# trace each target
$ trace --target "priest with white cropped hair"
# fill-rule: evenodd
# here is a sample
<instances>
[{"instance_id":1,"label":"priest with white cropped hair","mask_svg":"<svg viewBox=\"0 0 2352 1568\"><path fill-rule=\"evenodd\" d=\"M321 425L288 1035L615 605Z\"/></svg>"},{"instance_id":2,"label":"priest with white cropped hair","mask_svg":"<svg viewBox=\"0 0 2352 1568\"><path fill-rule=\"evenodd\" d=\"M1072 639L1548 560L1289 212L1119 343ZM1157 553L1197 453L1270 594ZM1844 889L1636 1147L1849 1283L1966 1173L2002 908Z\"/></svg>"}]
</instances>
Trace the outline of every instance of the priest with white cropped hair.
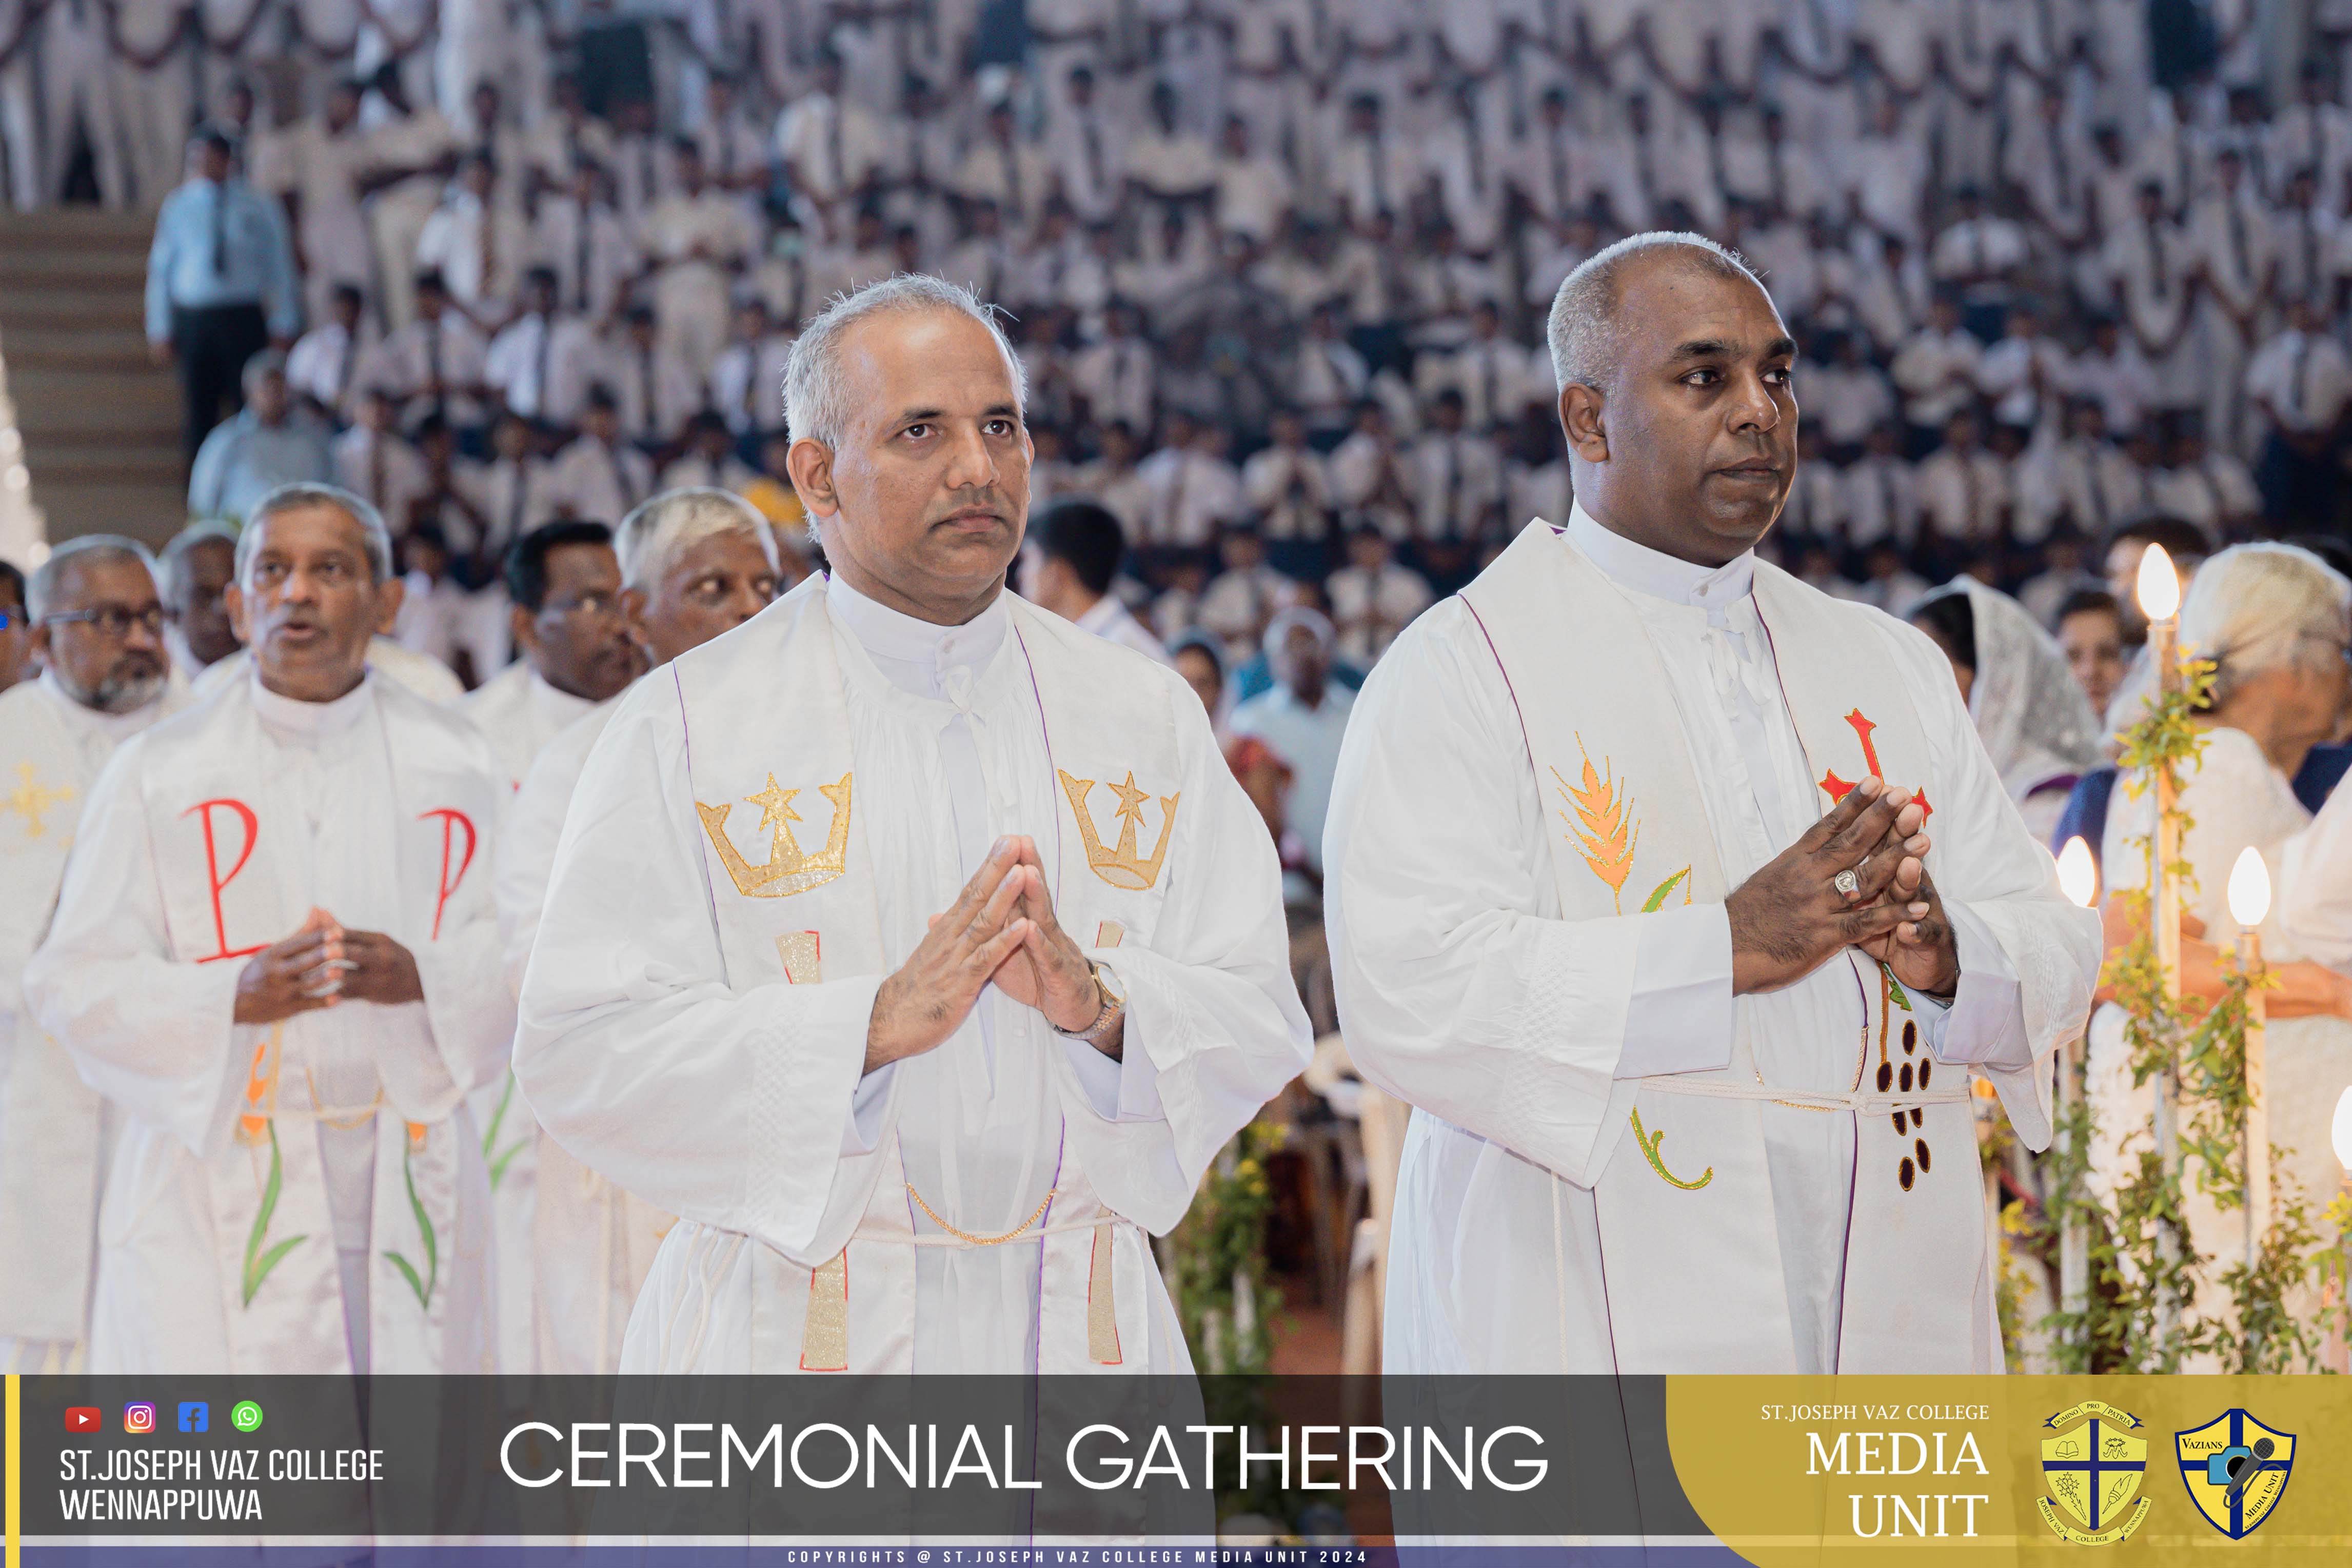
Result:
<instances>
[{"instance_id":1,"label":"priest with white cropped hair","mask_svg":"<svg viewBox=\"0 0 2352 1568\"><path fill-rule=\"evenodd\" d=\"M473 727L369 669L367 643L393 586L389 536L366 500L324 485L284 486L257 500L240 537L227 605L251 658L241 674L122 745L92 786L47 936L23 977L26 1009L122 1120L100 1214L88 1366L94 1373L495 1373L488 1178L465 1097L500 1072L511 1038L510 1001L499 966L488 863L511 786L494 751Z\"/></svg>"},{"instance_id":2,"label":"priest with white cropped hair","mask_svg":"<svg viewBox=\"0 0 2352 1568\"><path fill-rule=\"evenodd\" d=\"M623 1372L1158 1372L1191 1365L1148 1239L1176 1223L1214 1154L1307 1060L1309 1032L1291 980L1275 847L1223 760L1200 704L1173 671L1089 635L1006 591L1030 499L1022 368L986 305L940 279L901 276L836 300L796 340L786 383L791 474L833 563L749 623L677 658L626 695L590 756L567 817L521 998L517 1072L548 1134L621 1187L676 1215L628 1329Z\"/></svg>"},{"instance_id":3,"label":"priest with white cropped hair","mask_svg":"<svg viewBox=\"0 0 2352 1568\"><path fill-rule=\"evenodd\" d=\"M2051 1139L2051 1052L2082 1030L2100 958L2097 918L2068 904L1977 738L1945 656L1916 630L1816 591L1754 554L1789 495L1796 461L1795 348L1761 284L1738 257L1696 235L1642 234L1601 252L1562 283L1549 329L1577 503L1561 527L1536 519L1485 574L1403 632L1360 695L1342 750L1326 835L1327 908L1342 1023L1365 1078L1412 1103L1389 1263L1383 1355L1390 1373L1985 1373L2004 1364L1969 1091L1987 1080L2030 1147Z\"/></svg>"},{"instance_id":4,"label":"priest with white cropped hair","mask_svg":"<svg viewBox=\"0 0 2352 1568\"><path fill-rule=\"evenodd\" d=\"M0 1270L0 1373L57 1373L80 1370L90 1302L100 1186L114 1120L104 1102L79 1078L67 1053L25 1012L22 971L47 929L65 868L93 782L117 747L185 705L188 693L172 666L165 641L166 616L149 552L129 538L88 534L61 543L33 575L26 596L41 675L0 692L0 1260L12 1260Z\"/></svg>"}]
</instances>

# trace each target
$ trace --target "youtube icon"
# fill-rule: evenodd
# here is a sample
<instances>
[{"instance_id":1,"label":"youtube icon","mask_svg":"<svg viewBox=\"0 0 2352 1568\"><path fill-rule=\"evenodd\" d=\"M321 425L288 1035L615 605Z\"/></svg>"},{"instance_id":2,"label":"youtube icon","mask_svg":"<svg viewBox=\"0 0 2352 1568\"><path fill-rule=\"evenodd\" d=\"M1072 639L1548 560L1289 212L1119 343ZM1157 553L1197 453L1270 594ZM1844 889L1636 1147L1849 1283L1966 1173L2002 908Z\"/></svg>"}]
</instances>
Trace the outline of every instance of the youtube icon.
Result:
<instances>
[{"instance_id":1,"label":"youtube icon","mask_svg":"<svg viewBox=\"0 0 2352 1568\"><path fill-rule=\"evenodd\" d=\"M68 1407L65 1413L66 1430L69 1433L81 1434L96 1433L102 1430L102 1413L98 1407Z\"/></svg>"}]
</instances>

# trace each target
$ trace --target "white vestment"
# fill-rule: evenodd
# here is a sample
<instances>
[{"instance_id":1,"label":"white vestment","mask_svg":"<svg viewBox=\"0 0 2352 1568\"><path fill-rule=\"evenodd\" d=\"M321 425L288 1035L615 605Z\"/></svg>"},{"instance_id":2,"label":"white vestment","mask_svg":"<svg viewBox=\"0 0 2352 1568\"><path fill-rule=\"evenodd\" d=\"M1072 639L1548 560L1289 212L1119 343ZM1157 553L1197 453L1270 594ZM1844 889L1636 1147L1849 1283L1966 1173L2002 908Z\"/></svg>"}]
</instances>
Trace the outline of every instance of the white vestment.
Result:
<instances>
[{"instance_id":1,"label":"white vestment","mask_svg":"<svg viewBox=\"0 0 2352 1568\"><path fill-rule=\"evenodd\" d=\"M1341 1015L1352 1057L1366 1078L1414 1105L1397 1197L1383 1340L1389 1372L1994 1371L2002 1364L1964 1062L1990 1078L2029 1145L2049 1139L2048 1053L2080 1027L2099 958L2096 921L2061 899L2048 855L2029 837L1961 707L1947 661L1925 637L1872 610L1835 601L1746 555L1714 571L1641 548L1576 509L1566 534L1532 523L1480 580L1409 626L1367 681L1342 750L1326 838L1327 910ZM1832 775L1854 782L1883 762L1889 782L1925 789L1933 808L1927 862L1957 929L1961 980L1949 1009L1885 984L1878 967L1849 952L1782 989L1735 998L1726 896L1827 810Z\"/></svg>"},{"instance_id":2,"label":"white vestment","mask_svg":"<svg viewBox=\"0 0 2352 1568\"><path fill-rule=\"evenodd\" d=\"M499 1362L509 1374L535 1369L533 1322L537 1295L532 1260L537 1168L535 1131L509 1071L474 1093L467 1106L483 1134L482 1149L489 1175L498 1260ZM549 684L526 660L519 660L459 701L457 707L488 740L518 790L536 757L557 734L596 705Z\"/></svg>"},{"instance_id":3,"label":"white vestment","mask_svg":"<svg viewBox=\"0 0 2352 1568\"><path fill-rule=\"evenodd\" d=\"M125 1120L106 1181L90 1337L90 1369L103 1373L495 1372L487 1183L464 1096L498 1073L510 1040L487 864L510 791L493 755L468 725L373 676L335 703L295 703L248 681L233 683L122 747L94 786L49 935L24 975L26 1007ZM248 956L292 933L316 906L351 928L385 932L415 956L425 1000L390 1007L352 1000L262 1027L232 1021L238 979Z\"/></svg>"},{"instance_id":4,"label":"white vestment","mask_svg":"<svg viewBox=\"0 0 2352 1568\"><path fill-rule=\"evenodd\" d=\"M624 1337L635 1300L674 1218L636 1198L574 1158L540 1128L520 1093L507 1113L510 1130L501 1137L530 1136L536 1194L531 1231L535 1365L543 1374L608 1375L618 1371ZM620 703L617 696L592 708L541 747L522 780L498 851L494 876L505 971L518 995L539 925L567 810L591 751Z\"/></svg>"},{"instance_id":5,"label":"white vestment","mask_svg":"<svg viewBox=\"0 0 2352 1568\"><path fill-rule=\"evenodd\" d=\"M1145 1235L1172 1227L1215 1153L1307 1059L1307 1027L1291 980L1274 846L1220 757L1204 713L1174 674L1005 593L962 627L922 623L814 577L749 623L671 662L625 695L590 758L568 817L522 993L516 1069L544 1127L574 1155L681 1220L667 1237L629 1328L624 1371L1178 1372L1191 1364ZM1115 1062L991 988L940 1049L862 1073L876 990L957 895L1001 834L1034 836L1058 920L1127 998L1123 1061Z\"/></svg>"},{"instance_id":6,"label":"white vestment","mask_svg":"<svg viewBox=\"0 0 2352 1568\"><path fill-rule=\"evenodd\" d=\"M0 1371L36 1373L74 1370L87 1333L101 1176L114 1128L105 1103L78 1078L64 1051L24 1016L20 977L47 931L69 850L93 782L117 746L186 704L186 685L174 677L156 700L131 713L112 714L83 706L49 672L0 693L0 1260L10 1260L0 1271Z\"/></svg>"}]
</instances>

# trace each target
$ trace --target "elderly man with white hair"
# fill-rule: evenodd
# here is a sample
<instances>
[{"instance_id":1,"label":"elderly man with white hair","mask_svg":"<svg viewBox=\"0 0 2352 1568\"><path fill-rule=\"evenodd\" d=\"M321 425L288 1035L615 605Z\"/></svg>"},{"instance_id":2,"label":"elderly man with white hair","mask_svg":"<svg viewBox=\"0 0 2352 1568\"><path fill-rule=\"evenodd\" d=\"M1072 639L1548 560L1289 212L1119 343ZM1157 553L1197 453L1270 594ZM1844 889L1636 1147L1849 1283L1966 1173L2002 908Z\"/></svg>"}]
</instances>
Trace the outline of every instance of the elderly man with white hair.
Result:
<instances>
[{"instance_id":1,"label":"elderly man with white hair","mask_svg":"<svg viewBox=\"0 0 2352 1568\"><path fill-rule=\"evenodd\" d=\"M1252 737L1263 741L1291 768L1294 781L1286 803L1286 821L1304 842L1307 865L1319 874L1323 865L1323 834L1334 777L1356 695L1331 678L1337 635L1330 620L1318 611L1300 605L1280 612L1270 620L1261 641L1275 685L1236 706L1227 723L1228 733L1235 737Z\"/></svg>"},{"instance_id":2,"label":"elderly man with white hair","mask_svg":"<svg viewBox=\"0 0 2352 1568\"><path fill-rule=\"evenodd\" d=\"M2003 1365L1969 1078L1988 1078L2025 1144L2049 1142L2052 1051L2081 1030L2098 961L2096 920L2068 904L1978 738L1944 655L1927 637L1875 610L1832 599L1757 558L1796 475L1795 346L1764 287L1738 258L1697 235L1643 234L1597 253L1560 285L1549 330L1576 500L1562 528L1537 518L1467 590L1421 615L1389 649L1358 698L1327 826L1325 902L1343 1028L1363 1076L1412 1104L1389 1267L1384 1355L1390 1373L1988 1373Z\"/></svg>"},{"instance_id":3,"label":"elderly man with white hair","mask_svg":"<svg viewBox=\"0 0 2352 1568\"><path fill-rule=\"evenodd\" d=\"M623 1372L1153 1372L1188 1369L1190 1358L1148 1239L1176 1223L1216 1151L1308 1058L1307 1025L1289 978L1274 845L1223 761L1201 705L1172 670L1094 637L1006 591L1028 513L1030 454L1021 366L988 308L963 287L905 276L850 294L809 322L792 352L785 395L792 477L833 563L742 628L679 657L625 696L590 758L571 806L522 993L516 1071L551 1137L623 1188L675 1215L626 1333Z\"/></svg>"},{"instance_id":4,"label":"elderly man with white hair","mask_svg":"<svg viewBox=\"0 0 2352 1568\"><path fill-rule=\"evenodd\" d=\"M2332 1155L2328 1122L2352 1068L2352 932L2341 921L2347 862L2340 847L2346 790L2336 789L2315 824L2289 785L2312 747L2333 738L2352 690L2352 583L2314 554L2294 546L2261 542L2225 549L2200 566L2181 603L2179 642L2218 665L2210 707L2196 718L2203 747L2184 776L2179 803L2190 821L2180 849L2197 881L2193 900L2184 900L2183 988L2192 994L2219 995L2219 949L2236 930L2227 896L2234 864L2249 846L2262 853L2279 895L2263 932L2263 950L2277 986L2266 996L2270 1141L2284 1153L2273 1172L2318 1208L2334 1194L2345 1173ZM2089 1092L2099 1134L2092 1147L2092 1185L2102 1193L2133 1176L2150 1135L2151 1086L2135 1083L2121 1009L2105 1006L2094 1019L2087 1041ZM2155 794L2118 788L2105 824L2103 866L2109 893L2146 888ZM2185 1191L2190 1239L2200 1253L2229 1259L2242 1250L2243 1212L2219 1213L2193 1178ZM2226 1320L2231 1304L2217 1262L2200 1281L2194 1307L2200 1316ZM2289 1312L2308 1318L2317 1292L2289 1296ZM2115 940L2129 935L2124 921L2110 919Z\"/></svg>"},{"instance_id":5,"label":"elderly man with white hair","mask_svg":"<svg viewBox=\"0 0 2352 1568\"><path fill-rule=\"evenodd\" d=\"M670 1218L579 1163L534 1125L520 1097L502 1113L497 1145L506 1149L527 1138L535 1144L537 1201L532 1221L533 1338L536 1370L548 1374L610 1374L618 1370L623 1330ZM668 662L750 620L773 600L780 570L775 541L761 516L742 498L719 489L686 489L659 494L626 515L614 541L623 583L617 609L652 672L642 679L662 680ZM520 784L494 868L502 945L509 984L520 991L569 806L591 752L625 695L625 688L582 715L540 750Z\"/></svg>"},{"instance_id":6,"label":"elderly man with white hair","mask_svg":"<svg viewBox=\"0 0 2352 1568\"><path fill-rule=\"evenodd\" d=\"M58 545L27 584L33 647L43 662L41 676L0 693L0 1257L17 1261L0 1274L0 1371L37 1373L77 1370L87 1331L101 1171L113 1129L103 1101L79 1079L63 1050L25 1015L21 988L23 969L47 929L67 858L92 785L116 747L185 703L185 686L173 678L163 643L164 613L146 550L125 538L91 534Z\"/></svg>"},{"instance_id":7,"label":"elderly man with white hair","mask_svg":"<svg viewBox=\"0 0 2352 1568\"><path fill-rule=\"evenodd\" d=\"M289 486L260 498L239 540L228 608L252 655L247 674L123 745L92 787L47 936L24 973L26 1008L123 1119L100 1217L88 1364L97 1374L495 1372L488 1179L465 1097L504 1067L512 1007L499 967L489 867L511 787L494 752L472 726L369 671L367 643L391 581L389 537L368 502L327 486Z\"/></svg>"}]
</instances>

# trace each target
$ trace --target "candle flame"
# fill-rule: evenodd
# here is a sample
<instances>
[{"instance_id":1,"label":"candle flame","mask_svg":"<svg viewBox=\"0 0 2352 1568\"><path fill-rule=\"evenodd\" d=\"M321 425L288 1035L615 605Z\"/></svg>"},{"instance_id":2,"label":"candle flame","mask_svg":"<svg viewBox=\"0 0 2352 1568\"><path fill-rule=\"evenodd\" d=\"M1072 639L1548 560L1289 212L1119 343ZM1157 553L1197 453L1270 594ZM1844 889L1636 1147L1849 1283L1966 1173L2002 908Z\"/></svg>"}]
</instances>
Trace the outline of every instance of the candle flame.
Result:
<instances>
[{"instance_id":1,"label":"candle flame","mask_svg":"<svg viewBox=\"0 0 2352 1568\"><path fill-rule=\"evenodd\" d=\"M2179 576L2168 554L2160 544L2149 543L2142 556L2137 580L2137 599L2143 614L2151 622L2169 620L2179 612L2181 595Z\"/></svg>"},{"instance_id":2,"label":"candle flame","mask_svg":"<svg viewBox=\"0 0 2352 1568\"><path fill-rule=\"evenodd\" d=\"M2258 927L2268 914L2272 897L2271 881L2260 850L2251 845L2242 850L2232 869L2227 890L2228 905L2233 919L2243 928Z\"/></svg>"},{"instance_id":3,"label":"candle flame","mask_svg":"<svg viewBox=\"0 0 2352 1568\"><path fill-rule=\"evenodd\" d=\"M2084 838L2078 835L2070 838L2057 857L2057 872L2061 888L2066 897L2078 907L2090 908L2097 898L2098 873L2091 852Z\"/></svg>"}]
</instances>

